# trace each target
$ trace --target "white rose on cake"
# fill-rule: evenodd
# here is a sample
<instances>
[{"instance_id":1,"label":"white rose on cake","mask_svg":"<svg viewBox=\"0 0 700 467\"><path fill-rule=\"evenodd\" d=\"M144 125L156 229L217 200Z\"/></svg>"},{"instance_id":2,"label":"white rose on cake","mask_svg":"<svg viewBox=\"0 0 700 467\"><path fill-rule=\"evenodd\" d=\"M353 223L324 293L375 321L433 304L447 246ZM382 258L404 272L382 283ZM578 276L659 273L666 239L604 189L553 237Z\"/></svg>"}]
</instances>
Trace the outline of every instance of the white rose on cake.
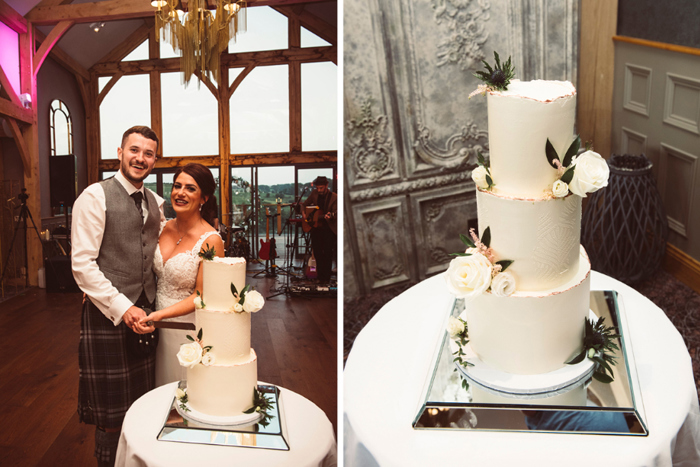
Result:
<instances>
[{"instance_id":1,"label":"white rose on cake","mask_svg":"<svg viewBox=\"0 0 700 467\"><path fill-rule=\"evenodd\" d=\"M487 169L481 165L472 170L472 178L478 188L483 189L488 189L489 184L486 178L487 176Z\"/></svg>"},{"instance_id":2,"label":"white rose on cake","mask_svg":"<svg viewBox=\"0 0 700 467\"><path fill-rule=\"evenodd\" d=\"M201 363L205 366L209 366L215 363L215 358L213 354L209 352L208 352L202 356Z\"/></svg>"},{"instance_id":3,"label":"white rose on cake","mask_svg":"<svg viewBox=\"0 0 700 467\"><path fill-rule=\"evenodd\" d=\"M185 397L186 393L180 388L177 388L176 391L176 396L178 400L180 400Z\"/></svg>"},{"instance_id":4,"label":"white rose on cake","mask_svg":"<svg viewBox=\"0 0 700 467\"><path fill-rule=\"evenodd\" d=\"M607 163L603 157L589 149L576 158L573 163L575 166L573 177L569 184L569 188L571 192L581 197L586 197L586 194L594 192L608 185L609 172L609 168Z\"/></svg>"},{"instance_id":5,"label":"white rose on cake","mask_svg":"<svg viewBox=\"0 0 700 467\"><path fill-rule=\"evenodd\" d=\"M464 323L458 319L454 317L450 317L448 321L447 330L451 338L455 338L464 331Z\"/></svg>"},{"instance_id":6,"label":"white rose on cake","mask_svg":"<svg viewBox=\"0 0 700 467\"><path fill-rule=\"evenodd\" d=\"M180 349L177 355L177 357L181 365L188 368L192 368L201 361L202 357L202 348L196 341L191 343L181 345Z\"/></svg>"},{"instance_id":7,"label":"white rose on cake","mask_svg":"<svg viewBox=\"0 0 700 467\"><path fill-rule=\"evenodd\" d=\"M556 180L552 187L553 196L557 198L561 198L566 197L569 191L569 187L568 184L560 180Z\"/></svg>"},{"instance_id":8,"label":"white rose on cake","mask_svg":"<svg viewBox=\"0 0 700 467\"><path fill-rule=\"evenodd\" d=\"M493 266L489 260L482 254L472 249L467 251L473 254L469 256L459 256L452 260L445 276L447 285L449 291L458 298L467 298L484 292L489 288L491 281Z\"/></svg>"},{"instance_id":9,"label":"white rose on cake","mask_svg":"<svg viewBox=\"0 0 700 467\"><path fill-rule=\"evenodd\" d=\"M491 283L491 290L494 295L501 297L506 297L512 295L515 291L515 279L513 275L509 272L503 272L496 274Z\"/></svg>"},{"instance_id":10,"label":"white rose on cake","mask_svg":"<svg viewBox=\"0 0 700 467\"><path fill-rule=\"evenodd\" d=\"M232 311L238 313L240 313L244 311L243 306L239 304L241 303L236 302L231 308Z\"/></svg>"},{"instance_id":11,"label":"white rose on cake","mask_svg":"<svg viewBox=\"0 0 700 467\"><path fill-rule=\"evenodd\" d=\"M245 296L245 300L243 306L244 311L249 313L253 313L259 311L263 307L264 303L264 299L260 293L254 290L248 291Z\"/></svg>"},{"instance_id":12,"label":"white rose on cake","mask_svg":"<svg viewBox=\"0 0 700 467\"><path fill-rule=\"evenodd\" d=\"M200 309L204 308L204 303L201 297L202 296L197 296L196 298L195 296L194 303L195 309Z\"/></svg>"}]
</instances>

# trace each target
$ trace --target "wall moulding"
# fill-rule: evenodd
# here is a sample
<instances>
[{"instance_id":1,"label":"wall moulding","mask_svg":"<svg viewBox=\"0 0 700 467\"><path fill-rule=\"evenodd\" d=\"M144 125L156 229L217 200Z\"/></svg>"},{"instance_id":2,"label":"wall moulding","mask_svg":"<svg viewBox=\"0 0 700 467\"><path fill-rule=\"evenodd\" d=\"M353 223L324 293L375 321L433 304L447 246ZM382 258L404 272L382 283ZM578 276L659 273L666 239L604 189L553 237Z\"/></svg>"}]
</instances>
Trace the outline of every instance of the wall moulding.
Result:
<instances>
[{"instance_id":1,"label":"wall moulding","mask_svg":"<svg viewBox=\"0 0 700 467\"><path fill-rule=\"evenodd\" d=\"M404 181L356 191L352 191L349 193L351 201L356 202L360 202L375 199L404 195L422 190L440 187L445 187L462 183L467 183L473 185L471 178L471 171L467 170L463 170L445 175Z\"/></svg>"}]
</instances>

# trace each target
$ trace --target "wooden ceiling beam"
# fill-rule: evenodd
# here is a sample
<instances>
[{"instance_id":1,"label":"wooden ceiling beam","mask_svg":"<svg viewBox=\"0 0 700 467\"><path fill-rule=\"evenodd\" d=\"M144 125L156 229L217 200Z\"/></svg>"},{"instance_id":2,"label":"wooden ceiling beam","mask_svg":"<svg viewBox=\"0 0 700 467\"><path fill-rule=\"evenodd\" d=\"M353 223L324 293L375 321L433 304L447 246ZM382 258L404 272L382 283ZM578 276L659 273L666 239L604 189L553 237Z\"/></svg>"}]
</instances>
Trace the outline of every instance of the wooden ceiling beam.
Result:
<instances>
[{"instance_id":1,"label":"wooden ceiling beam","mask_svg":"<svg viewBox=\"0 0 700 467\"><path fill-rule=\"evenodd\" d=\"M296 7L292 6L277 6L273 9L287 16L296 16L302 26L323 39L333 45L337 45L337 28L305 10L298 12Z\"/></svg>"},{"instance_id":2,"label":"wooden ceiling beam","mask_svg":"<svg viewBox=\"0 0 700 467\"><path fill-rule=\"evenodd\" d=\"M285 64L295 61L306 62L329 61L337 62L337 49L334 45L326 47L316 47L231 54L224 54L221 59L223 64L230 67L246 67L250 65L266 65ZM180 70L180 57L166 59L133 61L112 63L98 63L90 69L99 76L112 75L119 72L130 74L146 73L152 71L175 72Z\"/></svg>"},{"instance_id":3,"label":"wooden ceiling beam","mask_svg":"<svg viewBox=\"0 0 700 467\"><path fill-rule=\"evenodd\" d=\"M149 17L155 17L156 8L152 7L149 0L106 0L101 2L96 2L76 4L57 4L46 5L42 2L25 15L25 19L37 25L55 24L62 21L74 21L78 23L88 23L102 21L108 21ZM256 6L279 6L319 2L328 0L250 0L246 3L249 7ZM5 3L1 0L0 3Z\"/></svg>"},{"instance_id":4,"label":"wooden ceiling beam","mask_svg":"<svg viewBox=\"0 0 700 467\"><path fill-rule=\"evenodd\" d=\"M27 24L27 20L18 13L3 0L0 0L0 21L2 22L19 34L23 34L27 32L28 25Z\"/></svg>"},{"instance_id":5,"label":"wooden ceiling beam","mask_svg":"<svg viewBox=\"0 0 700 467\"><path fill-rule=\"evenodd\" d=\"M132 33L121 43L100 59L97 63L102 63L119 62L130 53L145 40L149 37L150 32L153 30L155 21L151 18L146 18L143 25L141 26Z\"/></svg>"},{"instance_id":6,"label":"wooden ceiling beam","mask_svg":"<svg viewBox=\"0 0 700 467\"><path fill-rule=\"evenodd\" d=\"M0 116L4 116L20 120L25 123L32 124L33 122L33 118L32 111L3 98L0 98Z\"/></svg>"},{"instance_id":7,"label":"wooden ceiling beam","mask_svg":"<svg viewBox=\"0 0 700 467\"><path fill-rule=\"evenodd\" d=\"M37 76L39 70L44 61L61 37L71 28L74 23L73 21L63 21L54 26L49 34L41 44L34 56L33 63L33 72L34 76Z\"/></svg>"},{"instance_id":8,"label":"wooden ceiling beam","mask_svg":"<svg viewBox=\"0 0 700 467\"><path fill-rule=\"evenodd\" d=\"M55 61L75 75L80 77L86 81L90 79L90 75L87 69L84 67L69 55L58 45L54 45L50 51L50 55ZM34 30L35 34L35 38L38 42L42 43L46 40L46 36L42 32L35 28Z\"/></svg>"}]
</instances>

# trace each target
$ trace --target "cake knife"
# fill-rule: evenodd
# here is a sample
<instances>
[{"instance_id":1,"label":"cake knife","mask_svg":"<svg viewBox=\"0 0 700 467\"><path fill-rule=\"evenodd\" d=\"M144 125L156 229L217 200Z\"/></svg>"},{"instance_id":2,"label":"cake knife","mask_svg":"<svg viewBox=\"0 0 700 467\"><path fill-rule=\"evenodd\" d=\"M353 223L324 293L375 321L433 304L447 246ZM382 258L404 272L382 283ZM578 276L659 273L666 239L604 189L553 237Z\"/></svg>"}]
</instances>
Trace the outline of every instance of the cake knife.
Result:
<instances>
[{"instance_id":1,"label":"cake knife","mask_svg":"<svg viewBox=\"0 0 700 467\"><path fill-rule=\"evenodd\" d=\"M157 321L146 321L147 326L152 326L156 328L178 329L181 330L197 330L194 323L179 322Z\"/></svg>"}]
</instances>

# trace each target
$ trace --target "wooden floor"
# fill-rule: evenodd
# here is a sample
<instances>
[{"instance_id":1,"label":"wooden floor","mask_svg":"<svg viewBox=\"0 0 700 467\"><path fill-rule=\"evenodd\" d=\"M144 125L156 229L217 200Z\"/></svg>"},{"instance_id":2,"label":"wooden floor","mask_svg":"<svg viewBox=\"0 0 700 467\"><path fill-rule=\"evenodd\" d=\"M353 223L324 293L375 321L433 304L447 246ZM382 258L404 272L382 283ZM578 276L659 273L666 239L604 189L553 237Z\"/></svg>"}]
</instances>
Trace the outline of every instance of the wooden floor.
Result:
<instances>
[{"instance_id":1,"label":"wooden floor","mask_svg":"<svg viewBox=\"0 0 700 467\"><path fill-rule=\"evenodd\" d=\"M0 304L0 464L21 466L94 465L94 427L79 423L76 412L78 385L78 349L81 295L49 293L42 289L33 288ZM309 298L282 295L268 299L263 309L252 317L252 344L258 356L258 380L285 387L304 396L320 407L332 422L337 436L337 319L335 298L317 297ZM256 280L249 275L249 281L265 296L271 295L270 287L275 287L275 280L262 277Z\"/></svg>"}]
</instances>

